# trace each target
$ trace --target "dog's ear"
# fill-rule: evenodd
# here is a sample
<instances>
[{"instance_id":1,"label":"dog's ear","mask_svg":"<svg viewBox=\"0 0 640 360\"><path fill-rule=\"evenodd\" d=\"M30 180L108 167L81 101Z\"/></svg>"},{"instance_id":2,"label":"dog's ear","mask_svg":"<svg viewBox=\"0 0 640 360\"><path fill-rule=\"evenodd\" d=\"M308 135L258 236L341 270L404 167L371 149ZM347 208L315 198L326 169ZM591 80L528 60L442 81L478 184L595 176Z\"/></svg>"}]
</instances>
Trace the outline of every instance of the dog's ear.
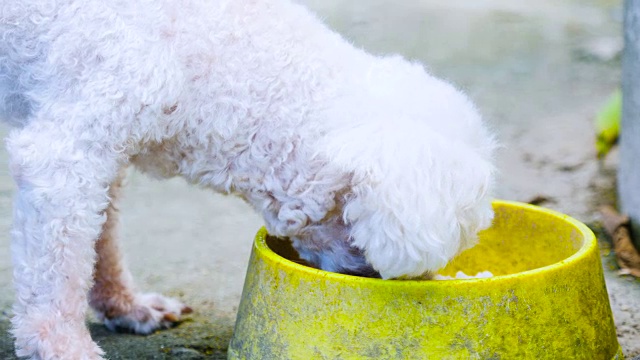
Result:
<instances>
[{"instance_id":1,"label":"dog's ear","mask_svg":"<svg viewBox=\"0 0 640 360\"><path fill-rule=\"evenodd\" d=\"M350 225L353 245L363 250L368 261L384 278L413 277L438 270L462 250L474 245L478 231L490 225L493 214L491 204L491 190L493 183L493 161L494 139L484 126L480 116L468 97L449 84L427 74L422 67L395 57L380 60L367 69L360 84L364 89L356 89L340 98L342 102L329 113L332 130L323 139L321 145L331 164L338 165L345 172L353 175L352 192L345 205L343 214L345 222Z\"/></svg>"},{"instance_id":2,"label":"dog's ear","mask_svg":"<svg viewBox=\"0 0 640 360\"><path fill-rule=\"evenodd\" d=\"M490 194L493 168L489 161L463 145L454 149L445 138L432 139L425 143L415 138L416 143L406 138L412 153L386 154L381 161L360 176L353 188L352 196L344 208L344 220L351 225L351 237L354 245L363 250L368 261L384 278L416 277L428 272L434 272L443 267L461 251L475 244L477 232L489 226L493 215Z\"/></svg>"}]
</instances>

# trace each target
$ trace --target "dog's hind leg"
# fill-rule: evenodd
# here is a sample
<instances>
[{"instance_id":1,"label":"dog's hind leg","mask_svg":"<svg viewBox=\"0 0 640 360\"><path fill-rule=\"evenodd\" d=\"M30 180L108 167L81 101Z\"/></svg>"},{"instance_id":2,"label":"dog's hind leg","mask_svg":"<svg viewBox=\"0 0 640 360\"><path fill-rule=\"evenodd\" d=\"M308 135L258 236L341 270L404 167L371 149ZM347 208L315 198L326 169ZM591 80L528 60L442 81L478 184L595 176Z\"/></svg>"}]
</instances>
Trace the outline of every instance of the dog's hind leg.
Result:
<instances>
[{"instance_id":1,"label":"dog's hind leg","mask_svg":"<svg viewBox=\"0 0 640 360\"><path fill-rule=\"evenodd\" d=\"M14 282L16 293L12 322L17 354L34 359L101 359L102 351L92 340L85 324L88 291L91 287L95 256L94 246L106 217L104 213L108 205L108 189L126 158L113 143L113 137L91 136L102 130L100 125L90 122L80 122L73 115L64 120L54 121L38 118L33 119L22 129L13 131L7 140L11 168L17 187L15 199L11 249L14 268ZM47 118L52 115L40 114Z\"/></svg>"},{"instance_id":2,"label":"dog's hind leg","mask_svg":"<svg viewBox=\"0 0 640 360\"><path fill-rule=\"evenodd\" d=\"M141 334L147 334L159 328L167 328L179 319L182 314L191 312L190 308L176 300L152 293L146 294L136 294L132 279L122 259L118 243L118 219L119 215L118 200L120 196L123 178L126 170L122 168L116 180L111 185L109 191L110 203L106 210L107 219L103 226L102 232L96 244L97 259L94 274L94 285L90 293L89 300L90 304L100 318L111 331L120 330L130 331Z\"/></svg>"}]
</instances>

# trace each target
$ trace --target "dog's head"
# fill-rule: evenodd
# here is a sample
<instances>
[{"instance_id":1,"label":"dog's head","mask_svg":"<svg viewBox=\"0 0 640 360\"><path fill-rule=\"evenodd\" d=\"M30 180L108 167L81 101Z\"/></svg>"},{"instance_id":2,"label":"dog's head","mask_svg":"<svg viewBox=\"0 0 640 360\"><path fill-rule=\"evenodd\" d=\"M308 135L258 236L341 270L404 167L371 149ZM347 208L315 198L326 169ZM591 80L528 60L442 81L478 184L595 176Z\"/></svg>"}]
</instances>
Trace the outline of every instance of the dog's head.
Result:
<instances>
[{"instance_id":1,"label":"dog's head","mask_svg":"<svg viewBox=\"0 0 640 360\"><path fill-rule=\"evenodd\" d=\"M494 172L492 160L495 143L475 108L466 96L450 85L427 74L422 66L395 57L377 60L364 70L331 113L332 129L321 142L322 149L329 162L351 176L349 191L340 209L344 226L348 233L339 235L342 239L359 250L366 260L383 278L418 277L434 272L443 267L461 251L475 244L478 232L490 225L493 215L491 201Z\"/></svg>"},{"instance_id":2,"label":"dog's head","mask_svg":"<svg viewBox=\"0 0 640 360\"><path fill-rule=\"evenodd\" d=\"M302 186L288 176L278 178L278 185L288 178L286 195L269 203L268 210L263 212L273 235L290 237L302 258L320 268L330 271L387 278L420 277L433 273L444 266L462 250L475 244L478 231L489 226L493 215L491 201L494 168L491 161L495 142L482 123L480 116L468 98L450 85L427 74L421 66L395 58L378 59L346 78L342 91L323 116L323 136L310 142L313 162L295 165L306 166L307 177ZM291 191L294 184L304 190Z\"/></svg>"}]
</instances>

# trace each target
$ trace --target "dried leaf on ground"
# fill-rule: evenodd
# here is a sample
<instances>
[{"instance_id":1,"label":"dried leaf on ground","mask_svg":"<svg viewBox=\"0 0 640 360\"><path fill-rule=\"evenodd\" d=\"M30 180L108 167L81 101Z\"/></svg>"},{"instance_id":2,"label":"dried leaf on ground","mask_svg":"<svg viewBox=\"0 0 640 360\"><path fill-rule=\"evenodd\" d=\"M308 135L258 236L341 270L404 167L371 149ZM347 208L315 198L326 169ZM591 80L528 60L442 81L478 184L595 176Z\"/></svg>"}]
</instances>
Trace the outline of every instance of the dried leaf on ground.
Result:
<instances>
[{"instance_id":1,"label":"dried leaf on ground","mask_svg":"<svg viewBox=\"0 0 640 360\"><path fill-rule=\"evenodd\" d=\"M606 231L611 236L614 250L617 262L620 267L620 274L628 274L636 277L640 277L640 254L633 244L629 227L630 223L628 216L623 215L619 213L611 206L606 206L600 209L603 220L603 224Z\"/></svg>"}]
</instances>

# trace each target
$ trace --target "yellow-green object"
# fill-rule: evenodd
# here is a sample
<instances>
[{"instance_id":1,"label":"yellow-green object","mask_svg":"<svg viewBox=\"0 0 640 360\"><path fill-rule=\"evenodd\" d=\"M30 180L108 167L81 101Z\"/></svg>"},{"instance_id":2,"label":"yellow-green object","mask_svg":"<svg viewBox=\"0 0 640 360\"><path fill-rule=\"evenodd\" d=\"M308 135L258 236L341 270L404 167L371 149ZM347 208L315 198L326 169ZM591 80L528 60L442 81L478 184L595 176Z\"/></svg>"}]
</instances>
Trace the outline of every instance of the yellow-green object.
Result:
<instances>
[{"instance_id":1,"label":"yellow-green object","mask_svg":"<svg viewBox=\"0 0 640 360\"><path fill-rule=\"evenodd\" d=\"M336 274L310 268L285 259L275 253L267 246L265 229L258 233L249 266L234 333L229 350L229 359L272 359L276 360L343 359L623 359L617 340L595 237L585 225L569 217L550 210L520 203L495 201L496 216L492 227L481 234L479 245L463 253L440 273L453 276L459 269L470 275L487 270L498 276L484 279L428 281L405 281L372 279Z\"/></svg>"},{"instance_id":2,"label":"yellow-green object","mask_svg":"<svg viewBox=\"0 0 640 360\"><path fill-rule=\"evenodd\" d=\"M622 105L622 94L620 89L618 89L609 97L607 101L598 113L596 117L596 148L598 158L603 158L617 142L619 136L621 119Z\"/></svg>"}]
</instances>

